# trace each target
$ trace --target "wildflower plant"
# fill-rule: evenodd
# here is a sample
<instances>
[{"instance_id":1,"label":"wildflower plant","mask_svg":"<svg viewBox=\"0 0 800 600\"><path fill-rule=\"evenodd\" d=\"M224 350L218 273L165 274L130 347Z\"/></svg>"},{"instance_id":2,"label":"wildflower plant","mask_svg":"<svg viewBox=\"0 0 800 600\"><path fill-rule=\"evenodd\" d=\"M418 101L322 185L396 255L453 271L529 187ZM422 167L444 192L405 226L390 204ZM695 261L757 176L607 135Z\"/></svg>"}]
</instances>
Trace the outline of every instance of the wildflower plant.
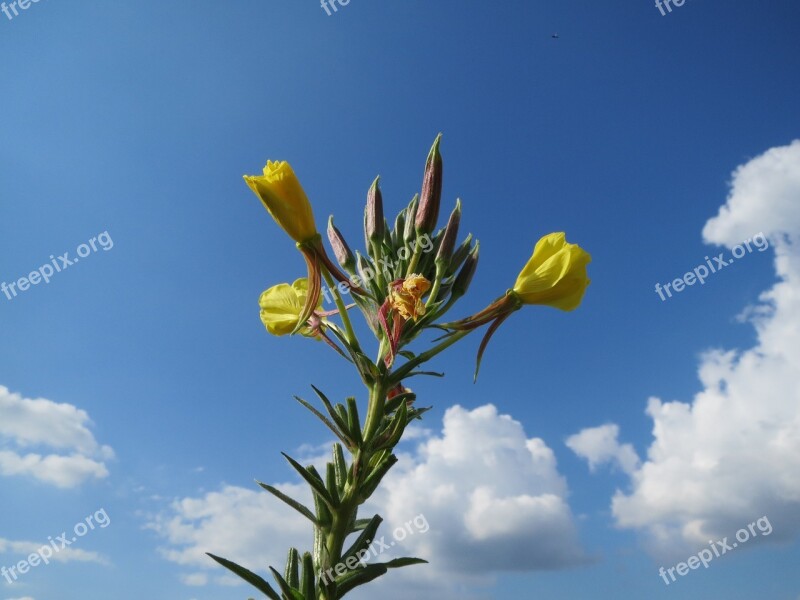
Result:
<instances>
[{"instance_id":1,"label":"wildflower plant","mask_svg":"<svg viewBox=\"0 0 800 600\"><path fill-rule=\"evenodd\" d=\"M317 230L311 205L291 166L285 162L268 162L261 176L245 176L245 180L281 228L294 240L307 265L307 277L268 288L259 299L261 320L269 333L278 336L297 333L324 341L356 369L367 391L366 405L351 397L337 404L312 385L320 405L296 398L337 437L324 473L283 455L311 489L313 509L264 482L259 485L308 519L313 530L313 550L302 553L291 547L283 572L270 567L275 584L233 562L214 555L210 556L273 600L335 600L392 569L427 562L421 558L400 558L368 565L363 561L383 519L378 515L359 519L358 511L398 459L393 452L409 424L430 409L417 407L415 393L404 384L415 375L440 375L422 370L423 365L476 329L488 326L478 350L475 378L490 337L511 314L526 305L547 305L569 312L578 307L588 285L587 266L592 257L580 247L567 243L564 232L542 236L513 286L479 313L449 322L443 318L467 292L478 264L479 244L470 234L457 245L462 204L458 199L444 227L438 231L443 169L439 135L427 156L421 191L396 217L391 227L385 218L379 178L369 187L364 217L365 253L354 252L329 218L327 234L336 263L329 256ZM372 359L358 337L350 317L358 308L378 346ZM409 346L427 328L442 334L423 350L411 350ZM323 312L321 296L323 278L331 291L337 309ZM354 304L345 305L341 289L351 293Z\"/></svg>"}]
</instances>

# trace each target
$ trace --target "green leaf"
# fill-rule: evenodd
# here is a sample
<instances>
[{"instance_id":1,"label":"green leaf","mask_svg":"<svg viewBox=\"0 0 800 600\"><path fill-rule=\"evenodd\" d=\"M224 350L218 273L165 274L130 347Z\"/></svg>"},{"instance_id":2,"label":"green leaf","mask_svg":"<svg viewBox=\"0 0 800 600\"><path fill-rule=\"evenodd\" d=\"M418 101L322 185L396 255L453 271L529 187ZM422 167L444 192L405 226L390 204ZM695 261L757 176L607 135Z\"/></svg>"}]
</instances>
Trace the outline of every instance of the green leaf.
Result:
<instances>
[{"instance_id":1,"label":"green leaf","mask_svg":"<svg viewBox=\"0 0 800 600\"><path fill-rule=\"evenodd\" d=\"M356 587L372 581L386 573L389 569L383 564L379 563L377 564L371 564L364 567L359 567L357 570L349 571L340 578L336 580L338 597L340 598Z\"/></svg>"},{"instance_id":2,"label":"green leaf","mask_svg":"<svg viewBox=\"0 0 800 600\"><path fill-rule=\"evenodd\" d=\"M279 594L272 588L268 582L256 574L241 566L226 559L214 555L210 553L205 553L211 558L243 579L255 587L272 600L282 600Z\"/></svg>"},{"instance_id":3,"label":"green leaf","mask_svg":"<svg viewBox=\"0 0 800 600\"><path fill-rule=\"evenodd\" d=\"M416 394L412 392L405 392L395 396L387 401L385 407L386 414L390 414L396 411L402 403L413 403L416 398Z\"/></svg>"},{"instance_id":4,"label":"green leaf","mask_svg":"<svg viewBox=\"0 0 800 600\"><path fill-rule=\"evenodd\" d=\"M290 548L288 554L286 567L284 577L291 587L295 588L299 588L299 551L295 548Z\"/></svg>"},{"instance_id":5,"label":"green leaf","mask_svg":"<svg viewBox=\"0 0 800 600\"><path fill-rule=\"evenodd\" d=\"M337 488L341 491L343 491L347 481L347 474L348 472L347 465L342 446L341 444L335 443L333 447L333 459L335 468Z\"/></svg>"},{"instance_id":6,"label":"green leaf","mask_svg":"<svg viewBox=\"0 0 800 600\"><path fill-rule=\"evenodd\" d=\"M328 507L333 510L338 504L329 494L322 480L317 473L315 477L316 469L312 471L313 467L305 468L285 453L281 452L286 459L309 485L316 494L325 502Z\"/></svg>"},{"instance_id":7,"label":"green leaf","mask_svg":"<svg viewBox=\"0 0 800 600\"><path fill-rule=\"evenodd\" d=\"M345 433L312 405L298 396L294 396L295 399L304 406L322 421L348 448L354 447L353 441L349 439Z\"/></svg>"},{"instance_id":8,"label":"green leaf","mask_svg":"<svg viewBox=\"0 0 800 600\"><path fill-rule=\"evenodd\" d=\"M305 506L282 492L273 486L257 481L256 481L258 485L278 498L307 518L316 525L317 524L317 520L313 513Z\"/></svg>"},{"instance_id":9,"label":"green leaf","mask_svg":"<svg viewBox=\"0 0 800 600\"><path fill-rule=\"evenodd\" d=\"M362 532L350 547L344 554L342 558L339 562L344 563L350 556L357 556L359 552L369 547L369 544L374 540L378 529L383 520L380 516L376 514L372 517L364 528Z\"/></svg>"},{"instance_id":10,"label":"green leaf","mask_svg":"<svg viewBox=\"0 0 800 600\"><path fill-rule=\"evenodd\" d=\"M312 555L306 551L302 558L302 573L301 577L302 583L301 591L304 597L304 600L316 600L315 572Z\"/></svg>"},{"instance_id":11,"label":"green leaf","mask_svg":"<svg viewBox=\"0 0 800 600\"><path fill-rule=\"evenodd\" d=\"M389 438L387 442L387 447L392 448L399 442L409 421L408 416L408 406L406 403L402 403L399 410L395 414L391 427Z\"/></svg>"},{"instance_id":12,"label":"green leaf","mask_svg":"<svg viewBox=\"0 0 800 600\"><path fill-rule=\"evenodd\" d=\"M351 532L361 531L368 525L372 522L372 519L357 519L351 528Z\"/></svg>"},{"instance_id":13,"label":"green leaf","mask_svg":"<svg viewBox=\"0 0 800 600\"><path fill-rule=\"evenodd\" d=\"M420 376L420 375L437 377L441 378L445 376L445 373L441 372L427 371L416 370L418 371L412 371L406 374L406 377L409 378L415 376Z\"/></svg>"},{"instance_id":14,"label":"green leaf","mask_svg":"<svg viewBox=\"0 0 800 600\"><path fill-rule=\"evenodd\" d=\"M399 568L419 564L428 564L428 560L412 557L403 557L401 558L394 559L384 563L388 568Z\"/></svg>"},{"instance_id":15,"label":"green leaf","mask_svg":"<svg viewBox=\"0 0 800 600\"><path fill-rule=\"evenodd\" d=\"M335 501L338 505L340 501L339 491L336 484L336 472L335 465L329 462L326 466L326 487L329 494Z\"/></svg>"},{"instance_id":16,"label":"green leaf","mask_svg":"<svg viewBox=\"0 0 800 600\"><path fill-rule=\"evenodd\" d=\"M342 420L340 416L337 414L328 398L317 388L312 385L312 388L323 403L328 412L341 431L346 432L348 431L347 419Z\"/></svg>"},{"instance_id":17,"label":"green leaf","mask_svg":"<svg viewBox=\"0 0 800 600\"><path fill-rule=\"evenodd\" d=\"M284 595L291 600L306 600L301 593L290 586L286 580L282 577L278 571L271 567L270 570Z\"/></svg>"},{"instance_id":18,"label":"green leaf","mask_svg":"<svg viewBox=\"0 0 800 600\"><path fill-rule=\"evenodd\" d=\"M364 482L360 491L359 498L361 502L363 502L370 497L377 487L382 479L389 470L398 460L396 456L392 454L390 454L381 461L368 476Z\"/></svg>"},{"instance_id":19,"label":"green leaf","mask_svg":"<svg viewBox=\"0 0 800 600\"><path fill-rule=\"evenodd\" d=\"M361 429L361 424L356 399L353 397L348 397L346 401L348 406L348 425L350 434L355 440L357 445L360 446L362 442Z\"/></svg>"}]
</instances>

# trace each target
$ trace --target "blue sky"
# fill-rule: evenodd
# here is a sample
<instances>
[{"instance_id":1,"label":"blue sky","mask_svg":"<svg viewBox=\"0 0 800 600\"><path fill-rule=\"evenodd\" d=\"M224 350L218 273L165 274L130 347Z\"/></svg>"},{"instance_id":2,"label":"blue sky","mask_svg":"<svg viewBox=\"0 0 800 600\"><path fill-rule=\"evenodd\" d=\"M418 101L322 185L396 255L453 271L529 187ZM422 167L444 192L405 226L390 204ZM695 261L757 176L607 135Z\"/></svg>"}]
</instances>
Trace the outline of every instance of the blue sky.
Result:
<instances>
[{"instance_id":1,"label":"blue sky","mask_svg":"<svg viewBox=\"0 0 800 600\"><path fill-rule=\"evenodd\" d=\"M111 523L88 532L48 566L40 565L10 584L0 577L0 600L135 598L215 599L248 597L201 553L215 551L263 570L292 544L310 546L303 523L255 487L254 478L300 489L279 451L317 461L330 439L291 398L315 383L335 398L361 393L358 380L321 343L268 336L258 318L257 298L263 288L304 275L303 260L240 178L272 159L289 159L311 198L320 227L330 213L351 243L360 246L363 204L369 184L379 173L387 212L395 213L419 190L425 156L436 133L443 132L445 213L458 196L463 202L462 228L481 240L481 267L455 314L471 314L511 286L539 236L559 230L592 253L591 284L580 310L567 314L543 307L521 310L494 336L477 385L471 382L477 335L430 364L448 377L412 382L422 404L433 405L375 505L392 524L425 514L431 529L400 544L432 563L386 577L379 593L390 599L408 588L418 598L706 598L712 595L797 600L800 523L800 299L800 112L800 10L794 2L689 1L665 16L650 2L370 2L354 0L329 17L316 1L72 3L41 0L10 19L0 12L0 75L4 90L0 126L0 282L11 283L97 237L78 263L10 299L0 293L0 566L12 567L33 549L104 509ZM674 565L765 515L774 529L666 586L657 569ZM761 232L769 244L663 302L654 290ZM434 485L449 488L452 498L437 501Z\"/></svg>"}]
</instances>

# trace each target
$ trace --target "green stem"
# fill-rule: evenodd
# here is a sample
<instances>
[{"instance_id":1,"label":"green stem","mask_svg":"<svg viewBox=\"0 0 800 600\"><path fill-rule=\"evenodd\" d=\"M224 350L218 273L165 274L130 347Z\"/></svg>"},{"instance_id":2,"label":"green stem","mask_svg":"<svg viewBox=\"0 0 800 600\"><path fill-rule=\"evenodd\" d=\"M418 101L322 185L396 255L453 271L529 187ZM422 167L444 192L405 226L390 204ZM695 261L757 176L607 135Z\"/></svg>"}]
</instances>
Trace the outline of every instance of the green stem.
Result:
<instances>
[{"instance_id":1,"label":"green stem","mask_svg":"<svg viewBox=\"0 0 800 600\"><path fill-rule=\"evenodd\" d=\"M436 272L432 289L425 304L426 308L428 308L435 302L439 292L441 286L441 282L443 278L445 267L443 264L437 262Z\"/></svg>"},{"instance_id":2,"label":"green stem","mask_svg":"<svg viewBox=\"0 0 800 600\"><path fill-rule=\"evenodd\" d=\"M421 253L421 249L418 238L420 236L417 236L417 242L412 256L411 261L406 271L406 278L413 273L417 267L420 259Z\"/></svg>"},{"instance_id":3,"label":"green stem","mask_svg":"<svg viewBox=\"0 0 800 600\"><path fill-rule=\"evenodd\" d=\"M330 291L331 291L340 316L345 329L346 337L352 348L356 351L360 351L360 345L354 331L345 305L342 299L337 286L335 285L331 276L326 269L322 268L323 275Z\"/></svg>"},{"instance_id":4,"label":"green stem","mask_svg":"<svg viewBox=\"0 0 800 600\"><path fill-rule=\"evenodd\" d=\"M369 443L374 435L384 415L385 403L388 389L387 380L381 379L373 384L370 390L368 409L363 434L364 443L365 447L369 447Z\"/></svg>"},{"instance_id":5,"label":"green stem","mask_svg":"<svg viewBox=\"0 0 800 600\"><path fill-rule=\"evenodd\" d=\"M438 345L425 352L418 355L414 359L410 360L391 374L391 378L390 382L394 384L398 383L416 367L434 357L470 333L473 330L460 330L450 335Z\"/></svg>"}]
</instances>

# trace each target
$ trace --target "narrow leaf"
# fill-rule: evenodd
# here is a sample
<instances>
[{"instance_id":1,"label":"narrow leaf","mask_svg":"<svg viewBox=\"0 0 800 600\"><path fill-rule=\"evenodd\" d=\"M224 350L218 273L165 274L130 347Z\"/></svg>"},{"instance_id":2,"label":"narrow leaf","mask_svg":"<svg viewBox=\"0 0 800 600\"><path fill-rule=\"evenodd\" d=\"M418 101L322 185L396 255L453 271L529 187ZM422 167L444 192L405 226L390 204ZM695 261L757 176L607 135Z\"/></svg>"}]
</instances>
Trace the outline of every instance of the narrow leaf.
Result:
<instances>
[{"instance_id":1,"label":"narrow leaf","mask_svg":"<svg viewBox=\"0 0 800 600\"><path fill-rule=\"evenodd\" d=\"M315 415L348 447L353 447L353 442L333 423L312 405L298 396L294 396L295 399Z\"/></svg>"},{"instance_id":2,"label":"narrow leaf","mask_svg":"<svg viewBox=\"0 0 800 600\"><path fill-rule=\"evenodd\" d=\"M311 472L285 453L281 452L286 459L309 485L312 489L326 504L330 509L334 509L337 504L328 492L323 482L317 474L316 478Z\"/></svg>"},{"instance_id":3,"label":"narrow leaf","mask_svg":"<svg viewBox=\"0 0 800 600\"><path fill-rule=\"evenodd\" d=\"M282 593L290 600L305 600L300 592L292 588L284 578L280 574L278 571L271 567L270 566L270 571L281 589Z\"/></svg>"},{"instance_id":4,"label":"narrow leaf","mask_svg":"<svg viewBox=\"0 0 800 600\"><path fill-rule=\"evenodd\" d=\"M214 555L210 553L205 553L211 558L243 579L255 587L272 600L282 600L279 594L272 588L268 582L258 575L239 565L228 560Z\"/></svg>"},{"instance_id":5,"label":"narrow leaf","mask_svg":"<svg viewBox=\"0 0 800 600\"><path fill-rule=\"evenodd\" d=\"M305 506L282 492L273 486L257 481L258 485L278 498L307 518L316 525L317 524L317 520L313 513Z\"/></svg>"},{"instance_id":6,"label":"narrow leaf","mask_svg":"<svg viewBox=\"0 0 800 600\"><path fill-rule=\"evenodd\" d=\"M352 556L356 556L361 551L367 548L374 539L378 529L383 520L380 516L376 514L372 517L364 528L362 532L350 547L344 554L340 562L342 563L346 562L346 559Z\"/></svg>"}]
</instances>

